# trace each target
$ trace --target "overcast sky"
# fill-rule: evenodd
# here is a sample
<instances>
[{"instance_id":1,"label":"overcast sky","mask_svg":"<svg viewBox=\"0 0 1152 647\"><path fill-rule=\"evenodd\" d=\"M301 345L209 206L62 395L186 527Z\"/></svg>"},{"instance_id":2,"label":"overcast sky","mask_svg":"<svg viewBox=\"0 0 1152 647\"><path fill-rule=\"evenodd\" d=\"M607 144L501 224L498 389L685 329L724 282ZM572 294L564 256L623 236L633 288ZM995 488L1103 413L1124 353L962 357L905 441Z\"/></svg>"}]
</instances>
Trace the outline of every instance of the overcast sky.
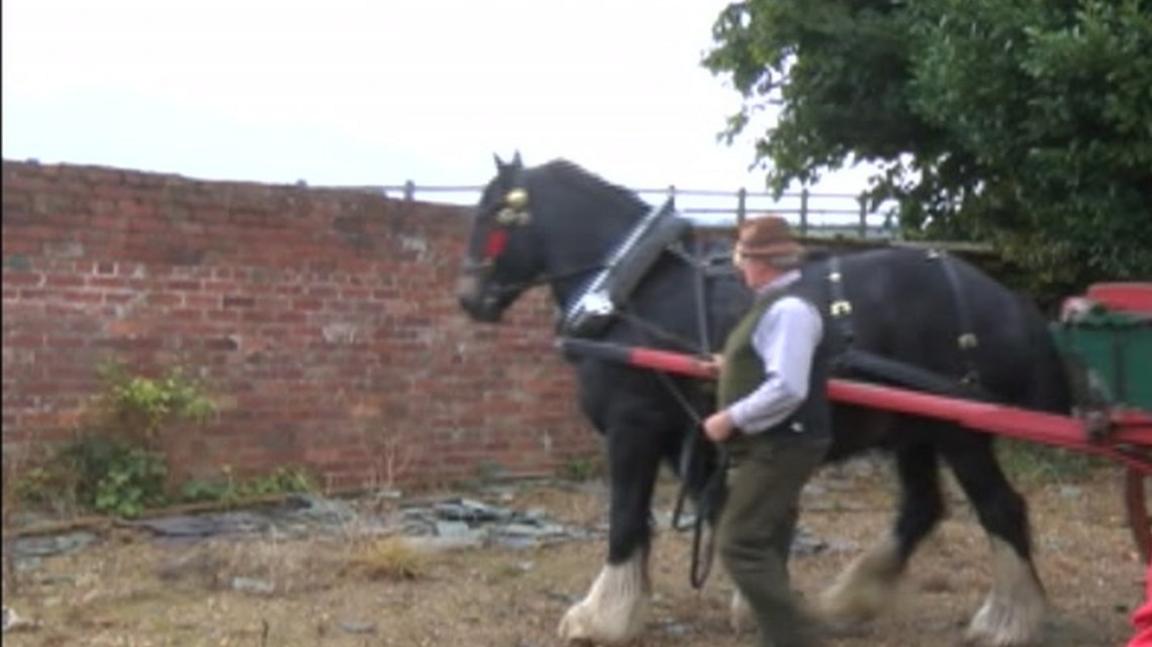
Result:
<instances>
[{"instance_id":1,"label":"overcast sky","mask_svg":"<svg viewBox=\"0 0 1152 647\"><path fill-rule=\"evenodd\" d=\"M747 139L730 148L716 141L726 116L738 109L738 95L698 64L710 41L711 21L725 2L713 0L441 0L3 0L3 158L105 165L207 178L329 185L482 184L493 174L492 154L508 157L518 148L528 165L563 156L616 183L634 187L763 188L762 173L746 172L754 151ZM863 188L862 173L851 173L824 188L854 192Z\"/></svg>"}]
</instances>

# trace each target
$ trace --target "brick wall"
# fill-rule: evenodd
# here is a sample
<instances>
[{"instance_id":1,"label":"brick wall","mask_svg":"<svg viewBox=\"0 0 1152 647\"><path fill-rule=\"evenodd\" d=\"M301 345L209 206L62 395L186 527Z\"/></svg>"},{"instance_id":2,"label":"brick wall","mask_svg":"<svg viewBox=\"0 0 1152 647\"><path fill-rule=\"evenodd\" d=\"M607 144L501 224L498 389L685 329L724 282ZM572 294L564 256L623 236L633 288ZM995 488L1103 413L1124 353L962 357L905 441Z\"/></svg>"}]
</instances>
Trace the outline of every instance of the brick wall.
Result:
<instances>
[{"instance_id":1,"label":"brick wall","mask_svg":"<svg viewBox=\"0 0 1152 647\"><path fill-rule=\"evenodd\" d=\"M469 322L455 304L452 289L466 234L465 214L457 207L395 200L357 191L205 181L116 169L3 162L3 441L5 454L70 439L100 385L96 370L102 361L119 361L146 375L177 365L203 376L223 409L206 427L183 426L166 436L165 446L180 476L212 476L225 464L242 473L263 473L280 466L308 466L334 488L370 486L391 476L403 484L448 481L495 469L514 474L538 474L597 451L597 438L576 412L571 374L551 349L551 306L543 293L528 294L500 327Z\"/></svg>"}]
</instances>

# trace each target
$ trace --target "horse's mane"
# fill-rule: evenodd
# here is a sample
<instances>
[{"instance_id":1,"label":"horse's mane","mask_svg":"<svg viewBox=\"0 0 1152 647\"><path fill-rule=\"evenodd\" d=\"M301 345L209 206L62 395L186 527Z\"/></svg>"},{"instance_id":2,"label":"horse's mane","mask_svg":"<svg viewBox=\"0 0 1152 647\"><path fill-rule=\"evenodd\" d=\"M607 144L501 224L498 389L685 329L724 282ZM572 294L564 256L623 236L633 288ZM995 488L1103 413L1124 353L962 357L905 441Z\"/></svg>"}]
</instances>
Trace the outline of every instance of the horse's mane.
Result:
<instances>
[{"instance_id":1,"label":"horse's mane","mask_svg":"<svg viewBox=\"0 0 1152 647\"><path fill-rule=\"evenodd\" d=\"M565 159L556 159L539 166L537 170L547 173L557 180L583 191L592 192L619 202L629 209L642 209L646 210L651 207L633 191L609 182L574 163Z\"/></svg>"}]
</instances>

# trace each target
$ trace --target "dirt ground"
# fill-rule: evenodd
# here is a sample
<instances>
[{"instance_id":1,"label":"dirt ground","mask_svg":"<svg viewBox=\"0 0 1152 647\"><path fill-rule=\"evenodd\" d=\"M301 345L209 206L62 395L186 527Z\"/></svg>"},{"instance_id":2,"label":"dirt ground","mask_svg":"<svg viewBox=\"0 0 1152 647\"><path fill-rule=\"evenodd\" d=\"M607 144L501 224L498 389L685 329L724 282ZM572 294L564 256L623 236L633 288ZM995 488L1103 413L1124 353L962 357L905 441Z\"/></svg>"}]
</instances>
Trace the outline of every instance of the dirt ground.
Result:
<instances>
[{"instance_id":1,"label":"dirt ground","mask_svg":"<svg viewBox=\"0 0 1152 647\"><path fill-rule=\"evenodd\" d=\"M37 569L21 574L16 591L7 593L3 602L31 624L3 638L8 647L63 645L439 646L544 647L561 645L554 630L567 607L582 596L599 569L605 550L603 538L571 541L531 549L485 548L438 552L418 557L389 553L383 538L366 539L351 532L346 536L287 541L266 538L164 545L139 534L116 535L77 553L45 560ZM1128 614L1142 599L1142 568L1134 552L1122 514L1119 469L1093 470L1071 482L1017 483L1029 499L1035 530L1038 569L1048 589L1053 610L1042 645L1085 647L1122 645L1129 635ZM832 647L960 645L967 620L980 604L989 582L987 543L965 503L952 494L951 515L915 558L897 606L880 620L831 639ZM891 516L893 483L883 468L867 470L827 469L806 492L802 527L830 547L793 561L794 584L806 594L818 592L840 568L886 530ZM655 594L652 619L638 647L701 645L728 647L752 644L751 636L733 634L727 627L727 606L731 589L718 566L702 592L693 591L688 582L690 535L662 529L655 541L652 568ZM567 524L602 529L606 513L605 488L594 483L581 485L522 484L505 507L545 507L552 518ZM660 505L667 509L676 489L668 480L659 486ZM250 577L254 590L236 590L237 577Z\"/></svg>"}]
</instances>

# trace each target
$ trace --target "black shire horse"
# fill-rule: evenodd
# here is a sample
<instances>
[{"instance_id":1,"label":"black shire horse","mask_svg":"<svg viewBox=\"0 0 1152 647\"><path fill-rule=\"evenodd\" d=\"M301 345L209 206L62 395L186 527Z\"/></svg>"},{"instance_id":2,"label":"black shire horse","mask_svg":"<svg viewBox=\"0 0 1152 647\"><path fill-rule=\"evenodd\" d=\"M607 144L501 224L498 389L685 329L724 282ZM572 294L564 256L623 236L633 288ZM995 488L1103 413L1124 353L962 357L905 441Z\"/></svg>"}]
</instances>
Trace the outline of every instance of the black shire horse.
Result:
<instances>
[{"instance_id":1,"label":"black shire horse","mask_svg":"<svg viewBox=\"0 0 1152 647\"><path fill-rule=\"evenodd\" d=\"M975 377L989 398L1033 409L1066 412L1070 399L1062 366L1039 311L969 264L910 249L879 249L840 256L816 258L805 265L802 280L828 283L831 267L840 271L842 289L828 288L829 300L849 302L852 346L951 378ZM994 455L991 437L939 422L837 404L834 413L835 442L828 458L835 461L872 446L891 450L903 491L891 532L852 563L818 600L816 610L830 620L858 622L874 617L890 597L912 554L945 514L938 465L941 459L953 470L990 540L993 581L989 594L969 624L969 639L993 645L1021 644L1036 639L1046 605L1043 590L1033 566L1025 501L1009 484ZM718 455L701 437L688 407L701 417L713 408L707 384L588 357L569 357L579 376L581 409L605 438L611 483L608 559L584 599L568 610L559 627L562 638L608 644L626 642L642 631L650 590L646 567L650 544L650 504L660 463L667 462L699 501ZM560 310L567 311L652 209L634 193L611 184L562 159L526 169L518 156L510 164L497 160L498 173L485 189L477 210L457 295L464 309L476 320L492 322L529 286L547 283ZM716 347L748 302L749 294L733 274L705 273L705 290L695 290L700 268L673 250L659 253L598 337L604 341L685 351L694 340ZM826 312L826 334L837 334L842 324ZM704 301L709 340L703 339L699 304ZM700 237L686 230L679 245L692 245ZM743 606L734 599L734 615Z\"/></svg>"}]
</instances>

